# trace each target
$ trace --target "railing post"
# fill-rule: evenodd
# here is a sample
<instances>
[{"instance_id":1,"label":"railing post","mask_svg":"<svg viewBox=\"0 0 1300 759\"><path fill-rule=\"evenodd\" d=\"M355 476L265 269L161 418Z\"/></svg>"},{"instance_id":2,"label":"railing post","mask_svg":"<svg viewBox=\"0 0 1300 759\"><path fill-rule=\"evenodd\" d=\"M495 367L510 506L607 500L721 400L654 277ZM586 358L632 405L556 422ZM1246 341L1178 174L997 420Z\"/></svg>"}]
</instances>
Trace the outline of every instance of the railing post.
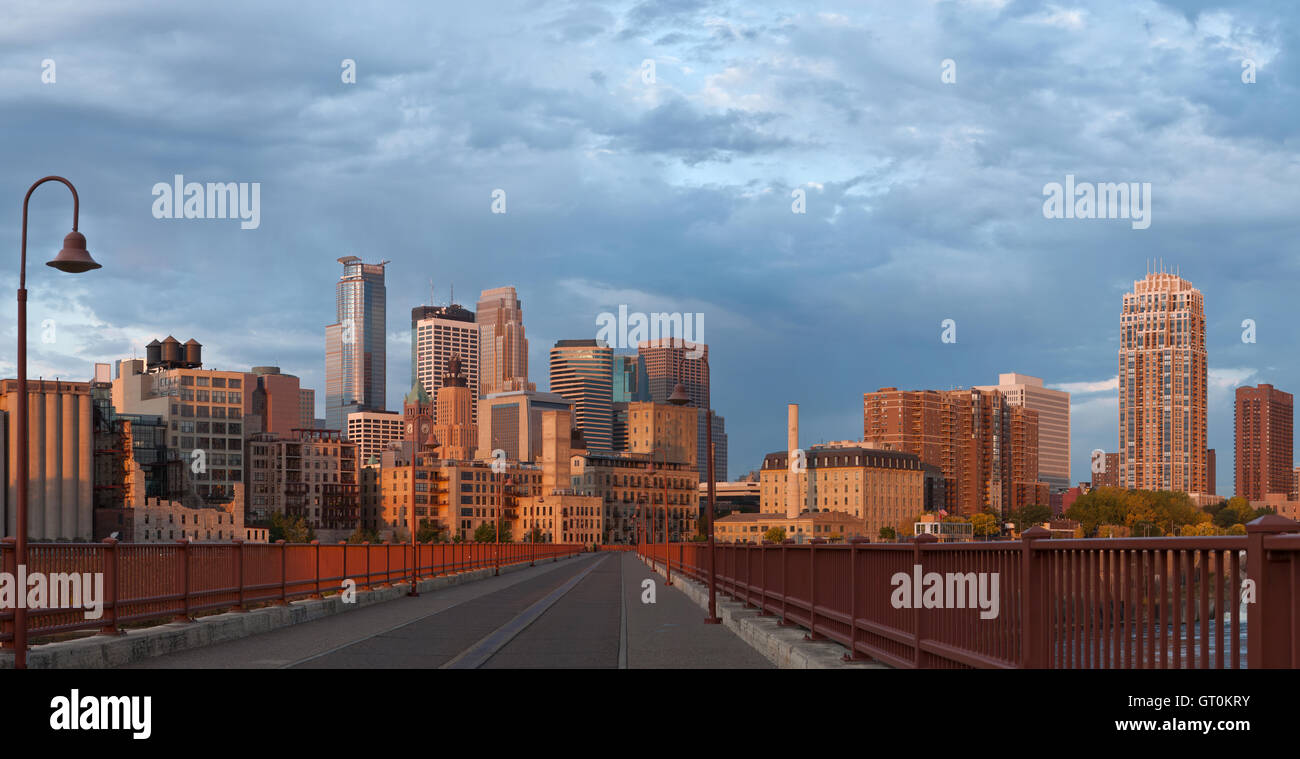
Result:
<instances>
[{"instance_id":1,"label":"railing post","mask_svg":"<svg viewBox=\"0 0 1300 759\"><path fill-rule=\"evenodd\" d=\"M1033 545L1035 541L1050 537L1050 531L1040 526L1036 526L1022 532L1021 567L1021 600L1020 617L1022 625L1021 636L1022 658L1021 667L1041 669L1050 667L1049 657L1048 624L1049 612L1045 590L1048 584ZM1124 609L1126 616L1130 610Z\"/></svg>"},{"instance_id":2,"label":"railing post","mask_svg":"<svg viewBox=\"0 0 1300 759\"><path fill-rule=\"evenodd\" d=\"M180 570L183 592L182 597L183 603L182 607L183 611L173 617L173 622L194 622L190 614L190 578L188 548L190 542L186 537L175 542L179 545L179 553L181 566Z\"/></svg>"},{"instance_id":3,"label":"railing post","mask_svg":"<svg viewBox=\"0 0 1300 759\"><path fill-rule=\"evenodd\" d=\"M0 546L4 546L0 553L0 569L10 577L17 577L16 537L7 536L0 539ZM17 631L15 627L13 640L0 643L0 649L12 649L16 647Z\"/></svg>"},{"instance_id":4,"label":"railing post","mask_svg":"<svg viewBox=\"0 0 1300 759\"><path fill-rule=\"evenodd\" d=\"M281 571L280 575L281 585L281 594L278 602L279 606L288 604L287 597L287 540L281 539L275 542L279 547L281 560L280 565Z\"/></svg>"},{"instance_id":5,"label":"railing post","mask_svg":"<svg viewBox=\"0 0 1300 759\"><path fill-rule=\"evenodd\" d=\"M766 604L768 593L766 582L767 546L773 544L765 538L760 538L759 547L760 574L759 583L760 601L758 605L758 616L771 616L771 614L767 609Z\"/></svg>"},{"instance_id":6,"label":"railing post","mask_svg":"<svg viewBox=\"0 0 1300 759\"><path fill-rule=\"evenodd\" d=\"M781 596L781 618L778 623L779 626L791 626L794 624L787 620L787 599L789 591L789 581L787 556L788 552L787 546L794 543L794 539L786 538L781 542L781 573L782 577Z\"/></svg>"},{"instance_id":7,"label":"railing post","mask_svg":"<svg viewBox=\"0 0 1300 759\"><path fill-rule=\"evenodd\" d=\"M342 566L340 584L340 593L349 578L347 571L347 541L342 540L338 542L342 547Z\"/></svg>"},{"instance_id":8,"label":"railing post","mask_svg":"<svg viewBox=\"0 0 1300 759\"><path fill-rule=\"evenodd\" d=\"M119 593L118 587L117 550L118 539L110 537L103 540L104 547L104 564L105 584L103 601L105 618L104 623L100 630L100 634L109 635L119 635L124 634L117 624Z\"/></svg>"},{"instance_id":9,"label":"railing post","mask_svg":"<svg viewBox=\"0 0 1300 759\"><path fill-rule=\"evenodd\" d=\"M856 649L858 626L858 621L860 613L858 579L858 545L871 542L865 537L854 537L849 540L850 607L850 641L849 652L842 657L846 661L860 661L868 658Z\"/></svg>"},{"instance_id":10,"label":"railing post","mask_svg":"<svg viewBox=\"0 0 1300 759\"><path fill-rule=\"evenodd\" d=\"M314 549L314 556L315 566L314 577L315 581L314 586L314 592L308 597L312 599L318 599L322 598L320 590L320 579L321 575L320 568L320 540L314 540L310 542Z\"/></svg>"},{"instance_id":11,"label":"railing post","mask_svg":"<svg viewBox=\"0 0 1300 759\"><path fill-rule=\"evenodd\" d=\"M1291 552L1268 552L1263 545L1268 536L1300 530L1300 523L1275 514L1267 514L1247 523L1247 575L1256 585L1256 598L1248 617L1247 663L1249 669L1295 668L1300 665L1293 657L1294 638L1300 631L1292 628L1297 623L1293 615L1300 611L1300 588L1292 587L1292 563L1300 559ZM1238 604L1240 599L1230 598L1227 603Z\"/></svg>"},{"instance_id":12,"label":"railing post","mask_svg":"<svg viewBox=\"0 0 1300 759\"><path fill-rule=\"evenodd\" d=\"M913 609L914 625L914 637L913 666L919 669L922 665L923 615L923 610L920 605L915 605ZM920 567L920 576L924 576L922 553L923 547L928 544L938 542L938 538L934 535L929 533L913 536L913 555L914 567Z\"/></svg>"},{"instance_id":13,"label":"railing post","mask_svg":"<svg viewBox=\"0 0 1300 759\"><path fill-rule=\"evenodd\" d=\"M364 541L363 544L365 556L365 581L362 589L367 591L371 590L370 546L370 541Z\"/></svg>"},{"instance_id":14,"label":"railing post","mask_svg":"<svg viewBox=\"0 0 1300 759\"><path fill-rule=\"evenodd\" d=\"M816 562L816 547L827 542L820 538L813 538L809 543L810 594L809 603L809 631L805 636L805 640L811 641L822 640L824 636L816 632L816 591L817 587L816 578L817 571Z\"/></svg>"},{"instance_id":15,"label":"railing post","mask_svg":"<svg viewBox=\"0 0 1300 759\"><path fill-rule=\"evenodd\" d=\"M236 567L236 585L238 589L238 602L233 612L247 612L245 605L245 588L244 575L243 546L244 540L237 538L232 541L234 545L234 559Z\"/></svg>"}]
</instances>

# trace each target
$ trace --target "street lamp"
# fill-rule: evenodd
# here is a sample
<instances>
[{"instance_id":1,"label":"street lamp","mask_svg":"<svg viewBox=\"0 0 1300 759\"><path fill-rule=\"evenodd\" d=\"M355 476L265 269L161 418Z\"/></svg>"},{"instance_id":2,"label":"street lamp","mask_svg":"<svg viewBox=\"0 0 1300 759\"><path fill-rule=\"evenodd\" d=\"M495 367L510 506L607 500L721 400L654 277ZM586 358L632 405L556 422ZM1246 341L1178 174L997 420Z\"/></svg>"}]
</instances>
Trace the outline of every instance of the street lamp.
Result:
<instances>
[{"instance_id":1,"label":"street lamp","mask_svg":"<svg viewBox=\"0 0 1300 759\"><path fill-rule=\"evenodd\" d=\"M88 253L84 236L78 231L79 211L79 198L75 188L65 177L47 176L34 183L27 192L23 204L21 241L20 278L17 294L18 309L17 322L17 391L18 395L16 421L17 459L16 463L17 495L16 536L15 553L18 566L25 566L27 558L28 462L29 458L26 341L27 337L26 320L27 291L25 286L28 208L29 199L37 187L49 181L60 181L70 189L74 200L74 215L72 232L65 236L63 248L47 265L68 273L77 273L102 268ZM25 604L16 604L14 620L15 669L26 669L27 619Z\"/></svg>"}]
</instances>

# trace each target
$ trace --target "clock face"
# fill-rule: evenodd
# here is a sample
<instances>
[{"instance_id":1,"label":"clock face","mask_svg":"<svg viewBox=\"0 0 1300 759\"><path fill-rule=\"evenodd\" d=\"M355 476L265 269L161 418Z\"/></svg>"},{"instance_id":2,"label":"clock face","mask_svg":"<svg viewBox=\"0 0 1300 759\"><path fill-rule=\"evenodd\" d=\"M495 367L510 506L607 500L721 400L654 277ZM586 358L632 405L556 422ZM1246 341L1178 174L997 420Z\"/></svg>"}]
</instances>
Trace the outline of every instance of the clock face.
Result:
<instances>
[{"instance_id":1,"label":"clock face","mask_svg":"<svg viewBox=\"0 0 1300 759\"><path fill-rule=\"evenodd\" d=\"M421 424L421 432L424 434L428 434L430 427L428 423Z\"/></svg>"},{"instance_id":2,"label":"clock face","mask_svg":"<svg viewBox=\"0 0 1300 759\"><path fill-rule=\"evenodd\" d=\"M414 428L412 423L408 423L406 426L407 432L408 434L412 432Z\"/></svg>"}]
</instances>

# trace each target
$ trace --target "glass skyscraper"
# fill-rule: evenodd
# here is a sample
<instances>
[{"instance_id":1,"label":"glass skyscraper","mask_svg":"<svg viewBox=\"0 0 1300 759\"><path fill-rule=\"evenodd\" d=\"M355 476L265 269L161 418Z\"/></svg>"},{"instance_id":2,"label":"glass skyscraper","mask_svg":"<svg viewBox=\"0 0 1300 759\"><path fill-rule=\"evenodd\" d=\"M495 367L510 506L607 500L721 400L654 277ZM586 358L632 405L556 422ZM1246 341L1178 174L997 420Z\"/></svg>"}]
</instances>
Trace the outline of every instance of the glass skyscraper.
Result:
<instances>
[{"instance_id":1,"label":"glass skyscraper","mask_svg":"<svg viewBox=\"0 0 1300 759\"><path fill-rule=\"evenodd\" d=\"M386 310L385 261L366 265L359 257L347 256L337 260L345 267L336 287L337 323L326 326L326 428L347 432L347 414L359 411L385 411L386 354L385 350Z\"/></svg>"}]
</instances>

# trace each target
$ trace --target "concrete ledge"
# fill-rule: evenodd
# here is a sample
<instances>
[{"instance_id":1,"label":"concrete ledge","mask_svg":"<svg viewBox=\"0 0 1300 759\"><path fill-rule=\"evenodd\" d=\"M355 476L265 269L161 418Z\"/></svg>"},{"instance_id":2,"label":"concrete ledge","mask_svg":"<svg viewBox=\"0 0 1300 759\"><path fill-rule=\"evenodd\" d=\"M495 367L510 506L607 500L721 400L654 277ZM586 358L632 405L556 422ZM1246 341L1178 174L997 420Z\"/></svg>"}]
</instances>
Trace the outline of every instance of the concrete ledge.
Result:
<instances>
[{"instance_id":1,"label":"concrete ledge","mask_svg":"<svg viewBox=\"0 0 1300 759\"><path fill-rule=\"evenodd\" d=\"M849 649L831 641L810 641L805 639L806 630L799 627L781 627L776 616L760 616L756 609L748 608L741 602L729 600L720 592L716 605L717 615L725 626L780 669L890 669L886 665L873 661L850 662L843 659ZM707 586L674 572L673 587L681 591L707 613L708 603L708 591ZM661 576L666 574L662 565L653 568Z\"/></svg>"},{"instance_id":2,"label":"concrete ledge","mask_svg":"<svg viewBox=\"0 0 1300 759\"><path fill-rule=\"evenodd\" d=\"M127 631L119 635L100 635L30 647L27 656L28 669L101 669L115 667L167 654L235 640L289 626L316 620L405 596L410 583L400 583L389 587L356 592L355 603L344 604L338 595L317 599L304 599L280 606L269 606L246 612L229 612L199 618L192 622L169 623ZM418 587L421 594L494 576L493 569L488 568L420 580ZM0 669L12 669L15 663L12 650L0 651ZM506 574L529 568L529 564L524 562L501 566L501 573ZM562 561L586 555L577 554L557 560ZM537 562L538 567L547 563L544 559Z\"/></svg>"}]
</instances>

